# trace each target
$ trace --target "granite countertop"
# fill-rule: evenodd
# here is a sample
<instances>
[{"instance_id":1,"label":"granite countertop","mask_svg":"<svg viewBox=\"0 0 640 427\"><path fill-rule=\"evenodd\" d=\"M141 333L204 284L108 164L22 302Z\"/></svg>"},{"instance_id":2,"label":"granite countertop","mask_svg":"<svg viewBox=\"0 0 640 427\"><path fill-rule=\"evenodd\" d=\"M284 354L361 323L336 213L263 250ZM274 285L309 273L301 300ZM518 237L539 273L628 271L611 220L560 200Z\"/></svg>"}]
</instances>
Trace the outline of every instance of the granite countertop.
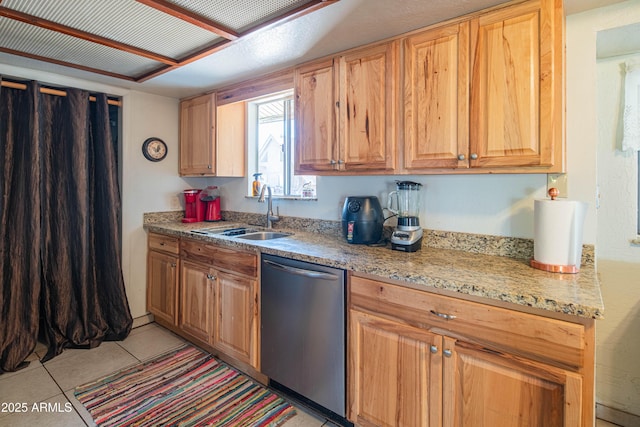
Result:
<instances>
[{"instance_id":1,"label":"granite countertop","mask_svg":"<svg viewBox=\"0 0 640 427\"><path fill-rule=\"evenodd\" d=\"M597 275L593 265L582 266L578 274L549 273L532 268L527 260L447 249L424 247L415 253L394 252L388 247L380 247L350 244L334 235L296 230L276 230L293 232L293 236L265 241L252 241L223 236L207 236L192 234L191 230L223 225L231 227L246 225L232 222L186 224L176 221L145 224L145 230L216 243L240 249L256 249L261 252L353 271L395 281L416 289L441 290L581 317L602 319L604 309Z\"/></svg>"}]
</instances>

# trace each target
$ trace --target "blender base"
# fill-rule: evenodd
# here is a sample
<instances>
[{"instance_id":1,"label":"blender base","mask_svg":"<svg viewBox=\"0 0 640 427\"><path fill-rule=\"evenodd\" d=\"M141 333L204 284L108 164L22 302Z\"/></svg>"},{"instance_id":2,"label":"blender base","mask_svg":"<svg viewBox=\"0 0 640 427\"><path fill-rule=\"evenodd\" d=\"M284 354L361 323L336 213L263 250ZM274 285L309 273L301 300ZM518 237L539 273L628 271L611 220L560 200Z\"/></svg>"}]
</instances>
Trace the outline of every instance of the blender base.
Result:
<instances>
[{"instance_id":1,"label":"blender base","mask_svg":"<svg viewBox=\"0 0 640 427\"><path fill-rule=\"evenodd\" d=\"M421 237L416 241L410 244L400 244L392 242L391 245L392 250L396 250L406 252L414 252L419 250L422 246L422 237Z\"/></svg>"}]
</instances>

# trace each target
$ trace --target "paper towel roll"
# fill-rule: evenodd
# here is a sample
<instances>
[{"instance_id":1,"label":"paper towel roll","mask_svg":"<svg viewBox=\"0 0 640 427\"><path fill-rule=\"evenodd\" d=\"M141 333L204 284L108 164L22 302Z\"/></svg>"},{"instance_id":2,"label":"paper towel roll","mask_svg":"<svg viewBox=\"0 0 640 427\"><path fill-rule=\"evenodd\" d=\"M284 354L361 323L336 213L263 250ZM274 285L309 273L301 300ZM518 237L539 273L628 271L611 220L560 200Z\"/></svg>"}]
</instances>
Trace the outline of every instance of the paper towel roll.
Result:
<instances>
[{"instance_id":1,"label":"paper towel roll","mask_svg":"<svg viewBox=\"0 0 640 427\"><path fill-rule=\"evenodd\" d=\"M550 271L565 272L578 272L581 263L583 227L588 205L584 202L564 200L547 200L534 200L534 261L532 266ZM542 268L547 266L551 268Z\"/></svg>"}]
</instances>

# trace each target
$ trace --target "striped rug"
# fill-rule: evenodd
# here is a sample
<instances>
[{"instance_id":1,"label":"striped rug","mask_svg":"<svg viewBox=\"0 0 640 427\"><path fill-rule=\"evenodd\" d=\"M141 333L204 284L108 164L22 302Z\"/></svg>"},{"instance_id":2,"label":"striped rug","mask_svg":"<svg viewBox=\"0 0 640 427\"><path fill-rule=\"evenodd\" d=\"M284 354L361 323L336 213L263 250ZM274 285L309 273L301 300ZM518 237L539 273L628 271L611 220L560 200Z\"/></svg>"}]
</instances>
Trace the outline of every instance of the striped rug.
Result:
<instances>
[{"instance_id":1,"label":"striped rug","mask_svg":"<svg viewBox=\"0 0 640 427\"><path fill-rule=\"evenodd\" d=\"M252 426L279 426L296 414L295 409L283 399L234 369L192 346L185 346L177 350L102 378L94 382L75 388L75 396L85 407L99 426Z\"/></svg>"}]
</instances>

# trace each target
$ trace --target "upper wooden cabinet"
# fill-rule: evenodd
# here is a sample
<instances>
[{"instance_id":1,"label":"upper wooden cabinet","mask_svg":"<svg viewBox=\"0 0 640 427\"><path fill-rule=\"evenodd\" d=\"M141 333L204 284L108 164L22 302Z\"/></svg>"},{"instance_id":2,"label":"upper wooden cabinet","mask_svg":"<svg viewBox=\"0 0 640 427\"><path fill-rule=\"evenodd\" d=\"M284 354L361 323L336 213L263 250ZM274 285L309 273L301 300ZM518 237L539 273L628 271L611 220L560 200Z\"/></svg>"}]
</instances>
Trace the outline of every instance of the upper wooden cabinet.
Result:
<instances>
[{"instance_id":1,"label":"upper wooden cabinet","mask_svg":"<svg viewBox=\"0 0 640 427\"><path fill-rule=\"evenodd\" d=\"M209 94L181 101L180 106L180 142L179 171L180 175L214 175L215 157L215 125L216 121L215 94Z\"/></svg>"},{"instance_id":2,"label":"upper wooden cabinet","mask_svg":"<svg viewBox=\"0 0 640 427\"><path fill-rule=\"evenodd\" d=\"M564 104L563 71L564 27L561 0L539 0L500 8L459 22L413 34L403 40L404 66L404 169L411 173L453 169L477 172L561 172L564 168Z\"/></svg>"},{"instance_id":3,"label":"upper wooden cabinet","mask_svg":"<svg viewBox=\"0 0 640 427\"><path fill-rule=\"evenodd\" d=\"M564 87L563 83L564 25L563 0L541 0L522 3L482 15L471 21L471 45L470 166L486 168L524 167L547 172L561 172L564 168Z\"/></svg>"},{"instance_id":4,"label":"upper wooden cabinet","mask_svg":"<svg viewBox=\"0 0 640 427\"><path fill-rule=\"evenodd\" d=\"M216 97L215 92L193 98L182 100L180 104L180 143L179 172L181 176L245 176L245 114L244 103L230 104L216 108Z\"/></svg>"},{"instance_id":5,"label":"upper wooden cabinet","mask_svg":"<svg viewBox=\"0 0 640 427\"><path fill-rule=\"evenodd\" d=\"M338 172L372 172L381 173L393 171L395 167L396 143L396 126L398 42L390 42L346 53L340 56L303 65L297 68L294 73L295 93L295 117L296 135L295 168L296 173L328 174Z\"/></svg>"},{"instance_id":6,"label":"upper wooden cabinet","mask_svg":"<svg viewBox=\"0 0 640 427\"><path fill-rule=\"evenodd\" d=\"M313 172L332 171L337 168L338 151L337 142L337 127L336 114L338 98L336 79L337 69L334 69L334 59L317 62L299 67L295 71L295 155L295 171L301 174Z\"/></svg>"},{"instance_id":7,"label":"upper wooden cabinet","mask_svg":"<svg viewBox=\"0 0 640 427\"><path fill-rule=\"evenodd\" d=\"M216 111L217 130L216 143L216 176L231 177L240 177L245 176L246 152L246 102L237 102L234 103L217 106Z\"/></svg>"},{"instance_id":8,"label":"upper wooden cabinet","mask_svg":"<svg viewBox=\"0 0 640 427\"><path fill-rule=\"evenodd\" d=\"M466 167L465 155L468 151L469 133L469 22L464 22L415 34L403 40L404 56L404 168L411 171L429 168L447 168Z\"/></svg>"}]
</instances>

